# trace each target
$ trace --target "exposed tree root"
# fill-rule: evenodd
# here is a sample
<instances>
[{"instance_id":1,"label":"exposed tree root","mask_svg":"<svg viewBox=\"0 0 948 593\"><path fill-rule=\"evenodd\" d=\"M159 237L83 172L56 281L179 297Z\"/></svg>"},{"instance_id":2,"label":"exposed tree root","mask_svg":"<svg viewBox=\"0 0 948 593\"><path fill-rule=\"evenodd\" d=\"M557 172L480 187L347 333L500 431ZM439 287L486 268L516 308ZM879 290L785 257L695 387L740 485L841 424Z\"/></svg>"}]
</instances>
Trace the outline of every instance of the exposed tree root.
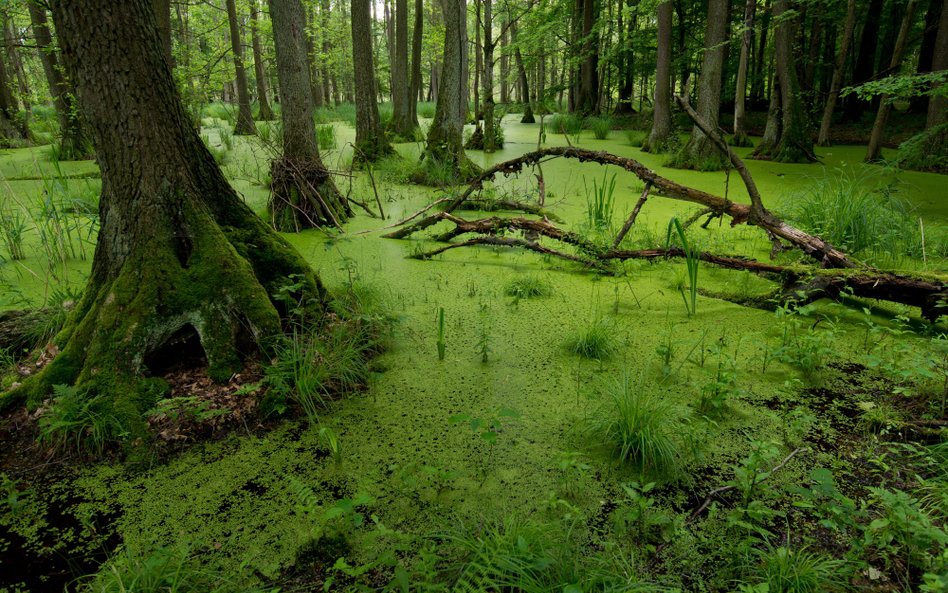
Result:
<instances>
[{"instance_id":1,"label":"exposed tree root","mask_svg":"<svg viewBox=\"0 0 948 593\"><path fill-rule=\"evenodd\" d=\"M284 157L273 161L271 165L271 190L270 211L272 224L278 231L295 232L308 228L334 226L341 229L341 225L352 215L352 210L347 200L337 189L328 170L320 164L295 161Z\"/></svg>"}]
</instances>

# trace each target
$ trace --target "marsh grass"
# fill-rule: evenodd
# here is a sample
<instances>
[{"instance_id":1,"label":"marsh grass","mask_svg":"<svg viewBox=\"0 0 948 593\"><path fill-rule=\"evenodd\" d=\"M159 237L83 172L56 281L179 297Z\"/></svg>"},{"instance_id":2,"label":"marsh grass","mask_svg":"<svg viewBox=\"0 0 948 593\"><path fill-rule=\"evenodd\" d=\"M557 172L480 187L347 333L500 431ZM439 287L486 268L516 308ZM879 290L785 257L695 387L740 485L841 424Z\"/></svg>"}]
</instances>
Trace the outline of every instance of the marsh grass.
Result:
<instances>
[{"instance_id":1,"label":"marsh grass","mask_svg":"<svg viewBox=\"0 0 948 593\"><path fill-rule=\"evenodd\" d=\"M697 284L700 250L690 242L681 223L676 216L669 221L666 233L666 248L671 246L673 231L682 245L686 260L686 266L688 285L687 297L683 286L679 285L678 287L683 299L688 315L692 316L696 314L696 307L698 286Z\"/></svg>"},{"instance_id":2,"label":"marsh grass","mask_svg":"<svg viewBox=\"0 0 948 593\"><path fill-rule=\"evenodd\" d=\"M417 115L421 118L431 119L434 117L436 109L436 104L433 102L419 102L417 106Z\"/></svg>"},{"instance_id":3,"label":"marsh grass","mask_svg":"<svg viewBox=\"0 0 948 593\"><path fill-rule=\"evenodd\" d=\"M538 275L532 274L519 276L508 282L504 289L504 295L518 299L525 299L549 296L553 294L552 286L548 282Z\"/></svg>"},{"instance_id":4,"label":"marsh grass","mask_svg":"<svg viewBox=\"0 0 948 593\"><path fill-rule=\"evenodd\" d=\"M574 136L578 136L583 129L584 123L582 118L573 114L557 114L552 117L547 125L553 131L560 134Z\"/></svg>"},{"instance_id":5,"label":"marsh grass","mask_svg":"<svg viewBox=\"0 0 948 593\"><path fill-rule=\"evenodd\" d=\"M323 125L317 125L316 132L320 150L328 150L335 149L337 146L336 132L335 127L331 124L327 124Z\"/></svg>"},{"instance_id":6,"label":"marsh grass","mask_svg":"<svg viewBox=\"0 0 948 593\"><path fill-rule=\"evenodd\" d=\"M616 174L609 175L604 171L601 182L594 179L590 188L587 184L584 177L583 181L586 200L586 222L590 229L603 231L611 229L613 221L615 201Z\"/></svg>"},{"instance_id":7,"label":"marsh grass","mask_svg":"<svg viewBox=\"0 0 948 593\"><path fill-rule=\"evenodd\" d=\"M599 140L603 140L607 139L614 124L613 118L606 116L588 117L585 124L593 133L595 138Z\"/></svg>"},{"instance_id":8,"label":"marsh grass","mask_svg":"<svg viewBox=\"0 0 948 593\"><path fill-rule=\"evenodd\" d=\"M570 352L583 358L598 360L608 359L618 351L618 342L615 336L615 326L607 320L600 317L588 322L586 326L582 327L567 340L566 347Z\"/></svg>"},{"instance_id":9,"label":"marsh grass","mask_svg":"<svg viewBox=\"0 0 948 593\"><path fill-rule=\"evenodd\" d=\"M898 197L898 186L892 181L885 182L879 173L867 170L860 172L844 171L816 180L789 200L788 217L807 231L818 235L844 251L873 260L896 259L900 256L921 258L922 242L918 218L911 205Z\"/></svg>"},{"instance_id":10,"label":"marsh grass","mask_svg":"<svg viewBox=\"0 0 948 593\"><path fill-rule=\"evenodd\" d=\"M680 470L681 456L679 445L670 437L676 424L671 405L655 396L643 390L643 386L634 383L630 376L626 375L621 378L609 383L605 391L606 402L603 409L591 421L591 433L594 439L608 447L615 458L633 468L642 475L657 479L671 479L677 476Z\"/></svg>"},{"instance_id":11,"label":"marsh grass","mask_svg":"<svg viewBox=\"0 0 948 593\"><path fill-rule=\"evenodd\" d=\"M850 590L849 577L851 571L844 561L827 558L805 549L794 550L782 546L763 550L753 549L757 564L752 567L750 571L760 583L767 583L769 593L824 593Z\"/></svg>"},{"instance_id":12,"label":"marsh grass","mask_svg":"<svg viewBox=\"0 0 948 593\"><path fill-rule=\"evenodd\" d=\"M26 252L24 244L24 240L27 234L31 230L28 217L18 210L13 210L6 213L0 214L0 232L9 257L13 261L26 259Z\"/></svg>"}]
</instances>

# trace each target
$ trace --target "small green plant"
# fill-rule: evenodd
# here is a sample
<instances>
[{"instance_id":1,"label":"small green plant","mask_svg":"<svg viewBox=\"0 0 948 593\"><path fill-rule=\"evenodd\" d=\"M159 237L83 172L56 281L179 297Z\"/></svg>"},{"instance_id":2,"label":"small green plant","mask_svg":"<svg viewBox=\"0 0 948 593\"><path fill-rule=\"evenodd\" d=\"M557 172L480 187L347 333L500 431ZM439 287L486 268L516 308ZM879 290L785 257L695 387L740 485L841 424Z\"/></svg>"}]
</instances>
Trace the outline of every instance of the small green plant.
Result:
<instances>
[{"instance_id":1,"label":"small green plant","mask_svg":"<svg viewBox=\"0 0 948 593\"><path fill-rule=\"evenodd\" d=\"M72 448L81 453L89 453L96 456L101 455L109 443L124 436L125 430L114 411L111 398L104 394L92 394L72 386L64 385L55 385L52 405L40 418L40 441L59 450Z\"/></svg>"},{"instance_id":2,"label":"small green plant","mask_svg":"<svg viewBox=\"0 0 948 593\"><path fill-rule=\"evenodd\" d=\"M566 498L572 500L577 500L583 493L587 486L586 482L588 478L588 473L593 469L591 465L582 461L582 454L576 451L562 452L557 457L557 467L560 473L559 484L559 492Z\"/></svg>"},{"instance_id":3,"label":"small green plant","mask_svg":"<svg viewBox=\"0 0 948 593\"><path fill-rule=\"evenodd\" d=\"M604 171L601 183L594 180L591 189L586 183L584 177L584 188L586 197L587 217L587 224L591 229L600 230L606 230L612 227L614 211L614 196L616 184L616 173L609 177Z\"/></svg>"},{"instance_id":4,"label":"small green plant","mask_svg":"<svg viewBox=\"0 0 948 593\"><path fill-rule=\"evenodd\" d=\"M335 127L331 124L326 124L324 125L318 125L316 129L319 148L322 150L336 149L337 144Z\"/></svg>"},{"instance_id":5,"label":"small green plant","mask_svg":"<svg viewBox=\"0 0 948 593\"><path fill-rule=\"evenodd\" d=\"M627 375L609 384L605 394L607 401L605 406L592 422L591 429L593 436L608 447L619 461L633 467L642 475L657 478L674 478L678 472L681 458L678 444L671 438L675 423L670 405L662 400L646 392Z\"/></svg>"},{"instance_id":6,"label":"small green plant","mask_svg":"<svg viewBox=\"0 0 948 593\"><path fill-rule=\"evenodd\" d=\"M525 299L550 296L553 292L553 290L549 283L537 275L531 274L519 276L508 283L504 290L504 295L520 299Z\"/></svg>"},{"instance_id":7,"label":"small green plant","mask_svg":"<svg viewBox=\"0 0 948 593\"><path fill-rule=\"evenodd\" d=\"M723 346L718 343L715 347L717 352L718 362L714 377L702 387L697 409L699 413L709 417L717 417L725 410L728 402L736 392L737 371L735 361L725 355Z\"/></svg>"},{"instance_id":8,"label":"small green plant","mask_svg":"<svg viewBox=\"0 0 948 593\"><path fill-rule=\"evenodd\" d=\"M336 465L340 466L342 462L342 450L340 441L337 434L330 427L320 427L318 434L320 440L329 451Z\"/></svg>"},{"instance_id":9,"label":"small green plant","mask_svg":"<svg viewBox=\"0 0 948 593\"><path fill-rule=\"evenodd\" d=\"M570 352L584 358L596 360L606 360L616 353L618 346L614 333L614 326L604 318L596 318L582 328L567 340L566 346Z\"/></svg>"},{"instance_id":10,"label":"small green plant","mask_svg":"<svg viewBox=\"0 0 948 593\"><path fill-rule=\"evenodd\" d=\"M683 227L677 217L673 217L669 222L666 234L666 248L671 247L673 229L681 243L686 260L686 265L688 280L688 296L686 296L683 286L680 290L688 315L692 316L696 314L696 308L698 285L697 281L699 264L700 253L696 246L690 244Z\"/></svg>"},{"instance_id":11,"label":"small green plant","mask_svg":"<svg viewBox=\"0 0 948 593\"><path fill-rule=\"evenodd\" d=\"M475 345L476 350L480 357L483 364L489 363L489 356L492 350L492 338L491 334L492 326L489 307L486 303L482 303L480 307L480 331L477 343Z\"/></svg>"},{"instance_id":12,"label":"small green plant","mask_svg":"<svg viewBox=\"0 0 948 593\"><path fill-rule=\"evenodd\" d=\"M776 314L783 322L782 344L773 352L775 358L800 370L805 380L812 383L817 380L834 352L833 343L837 330L836 323L827 318L820 318L810 324L805 324L807 317L813 310L813 306L798 307L792 303L777 308ZM817 329L820 324L827 326L822 330Z\"/></svg>"},{"instance_id":13,"label":"small green plant","mask_svg":"<svg viewBox=\"0 0 948 593\"><path fill-rule=\"evenodd\" d=\"M620 506L614 513L614 518L619 528L629 536L631 540L651 551L655 550L657 544L671 542L679 525L679 520L658 508L655 499L648 494L656 487L655 481L643 484L633 482L620 484L625 497L619 500Z\"/></svg>"},{"instance_id":14,"label":"small green plant","mask_svg":"<svg viewBox=\"0 0 948 593\"><path fill-rule=\"evenodd\" d=\"M147 416L164 416L176 420L188 420L199 423L203 423L216 417L228 414L230 410L226 408L212 408L209 401L195 396L188 396L184 397L176 397L159 400L152 410L148 412Z\"/></svg>"},{"instance_id":15,"label":"small green plant","mask_svg":"<svg viewBox=\"0 0 948 593\"><path fill-rule=\"evenodd\" d=\"M440 361L443 361L445 357L446 346L445 339L445 328L444 311L443 307L439 307L438 318L438 332L437 345L438 357Z\"/></svg>"},{"instance_id":16,"label":"small green plant","mask_svg":"<svg viewBox=\"0 0 948 593\"><path fill-rule=\"evenodd\" d=\"M488 449L487 458L483 467L483 473L486 479L486 472L492 461L494 449L501 431L504 426L511 421L520 418L520 414L517 410L510 408L501 408L495 412L483 418L473 416L467 413L456 414L449 418L449 422L454 425L467 423L471 431L483 442L487 444Z\"/></svg>"}]
</instances>

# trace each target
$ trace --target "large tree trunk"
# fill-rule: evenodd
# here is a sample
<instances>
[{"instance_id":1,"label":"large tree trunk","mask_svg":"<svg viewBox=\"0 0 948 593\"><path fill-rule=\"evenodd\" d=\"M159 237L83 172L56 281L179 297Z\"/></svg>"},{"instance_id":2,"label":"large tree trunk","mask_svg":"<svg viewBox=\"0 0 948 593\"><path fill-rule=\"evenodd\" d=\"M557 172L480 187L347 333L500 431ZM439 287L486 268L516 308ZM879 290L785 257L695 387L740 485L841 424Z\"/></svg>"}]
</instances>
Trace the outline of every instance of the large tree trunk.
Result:
<instances>
[{"instance_id":1,"label":"large tree trunk","mask_svg":"<svg viewBox=\"0 0 948 593\"><path fill-rule=\"evenodd\" d=\"M22 104L25 116L22 123L23 134L29 138L29 120L31 116L31 95L21 59L16 46L21 45L18 33L14 29L12 21L9 17L8 13L4 10L3 15L3 26L6 43L6 53L17 82L19 98Z\"/></svg>"},{"instance_id":2,"label":"large tree trunk","mask_svg":"<svg viewBox=\"0 0 948 593\"><path fill-rule=\"evenodd\" d=\"M729 0L709 0L703 59L699 83L697 113L715 128L718 126L724 61L724 47L728 32ZM689 140L672 162L672 166L704 170L718 170L724 167L726 160L714 143L702 132L698 126L694 126Z\"/></svg>"},{"instance_id":3,"label":"large tree trunk","mask_svg":"<svg viewBox=\"0 0 948 593\"><path fill-rule=\"evenodd\" d=\"M0 408L25 400L34 407L48 397L51 385L75 384L82 393L109 395L115 416L127 420L132 438L145 432L141 415L161 395L155 384L142 381L150 374L157 374L184 349L176 342L187 341L202 353L212 379L225 381L243 368L244 358L260 351L267 340L281 331L281 306L270 297L291 279L301 282L318 310L325 297L316 275L295 250L268 228L233 191L199 138L183 108L166 62L149 0L74 0L52 3L65 66L75 84L101 168L100 229L91 272L85 291L62 332L55 339L61 351L42 371L3 398Z\"/></svg>"},{"instance_id":4,"label":"large tree trunk","mask_svg":"<svg viewBox=\"0 0 948 593\"><path fill-rule=\"evenodd\" d=\"M392 82L393 110L391 128L394 133L405 139L411 139L418 124L411 108L413 89L409 72L408 49L408 0L396 0L395 13L395 43L394 60L392 64Z\"/></svg>"},{"instance_id":5,"label":"large tree trunk","mask_svg":"<svg viewBox=\"0 0 948 593\"><path fill-rule=\"evenodd\" d=\"M494 90L493 86L494 52L495 41L493 37L492 22L492 0L483 0L483 23L484 33L482 87L483 85L483 110L484 132L483 151L489 153L496 151L496 124L494 120Z\"/></svg>"},{"instance_id":6,"label":"large tree trunk","mask_svg":"<svg viewBox=\"0 0 948 593\"><path fill-rule=\"evenodd\" d=\"M174 68L173 47L171 33L171 4L170 0L152 0L152 8L155 18L164 56L170 67Z\"/></svg>"},{"instance_id":7,"label":"large tree trunk","mask_svg":"<svg viewBox=\"0 0 948 593\"><path fill-rule=\"evenodd\" d=\"M0 52L0 146L19 146L26 139L27 135L21 126L17 126L17 111L16 104L12 95L7 78L6 66L3 59L3 54Z\"/></svg>"},{"instance_id":8,"label":"large tree trunk","mask_svg":"<svg viewBox=\"0 0 948 593\"><path fill-rule=\"evenodd\" d=\"M243 57L243 47L240 36L235 0L226 0L232 53L235 70L235 74L238 103L238 112L234 131L234 135L252 135L256 133L255 125L253 119L247 80Z\"/></svg>"},{"instance_id":9,"label":"large tree trunk","mask_svg":"<svg viewBox=\"0 0 948 593\"><path fill-rule=\"evenodd\" d=\"M888 116L891 111L892 105L887 94L880 99L877 113L870 136L865 161L870 162L876 162L881 160L882 141ZM888 72L895 73L901 65L918 0L909 0L889 64Z\"/></svg>"},{"instance_id":10,"label":"large tree trunk","mask_svg":"<svg viewBox=\"0 0 948 593\"><path fill-rule=\"evenodd\" d=\"M780 124L779 137L776 143L762 142L754 152L756 158L768 159L781 162L809 162L816 159L813 150L813 142L809 133L800 93L800 87L793 52L793 40L794 20L785 16L790 10L788 0L776 0L773 4L773 14L775 23L774 40L776 75L780 89Z\"/></svg>"},{"instance_id":11,"label":"large tree trunk","mask_svg":"<svg viewBox=\"0 0 948 593\"><path fill-rule=\"evenodd\" d=\"M847 15L838 53L835 60L830 88L824 109L817 141L818 146L830 146L829 135L833 114L840 91L842 87L843 71L854 32L856 16L856 0L848 0Z\"/></svg>"},{"instance_id":12,"label":"large tree trunk","mask_svg":"<svg viewBox=\"0 0 948 593\"><path fill-rule=\"evenodd\" d=\"M33 2L28 3L34 36L49 86L60 127L60 144L58 152L60 159L67 160L83 159L92 155L92 146L85 134L78 111L74 103L74 91L61 68L58 50L53 47L51 34L48 25L46 10Z\"/></svg>"},{"instance_id":13,"label":"large tree trunk","mask_svg":"<svg viewBox=\"0 0 948 593\"><path fill-rule=\"evenodd\" d=\"M943 3L932 60L932 71L948 70L948 7ZM948 121L948 97L942 92L935 94L930 98L926 124L926 129L930 130Z\"/></svg>"},{"instance_id":14,"label":"large tree trunk","mask_svg":"<svg viewBox=\"0 0 948 593\"><path fill-rule=\"evenodd\" d=\"M596 0L575 0L581 5L577 11L578 15L581 20L580 38L581 46L581 58L575 110L580 113L586 115L598 113L599 105L598 38L594 29L597 19Z\"/></svg>"},{"instance_id":15,"label":"large tree trunk","mask_svg":"<svg viewBox=\"0 0 948 593\"><path fill-rule=\"evenodd\" d=\"M351 8L351 24L353 51L353 62L355 82L356 124L355 158L356 162L373 162L393 152L382 129L378 110L375 72L372 49L371 21L369 0L353 0Z\"/></svg>"},{"instance_id":16,"label":"large tree trunk","mask_svg":"<svg viewBox=\"0 0 948 593\"><path fill-rule=\"evenodd\" d=\"M429 161L428 166L445 167L455 179L462 180L472 176L476 168L464 154L462 133L467 111L467 62L465 58L467 45L466 16L466 0L443 0L443 14L445 29L445 39L441 72L438 87L435 115L428 133L424 159ZM422 176L419 181L434 181L427 176Z\"/></svg>"},{"instance_id":17,"label":"large tree trunk","mask_svg":"<svg viewBox=\"0 0 948 593\"><path fill-rule=\"evenodd\" d=\"M411 69L411 83L409 101L409 119L413 124L415 129L418 128L417 105L421 91L422 81L422 68L421 68L424 14L424 4L423 0L415 0L415 16L412 46Z\"/></svg>"},{"instance_id":18,"label":"large tree trunk","mask_svg":"<svg viewBox=\"0 0 948 593\"><path fill-rule=\"evenodd\" d=\"M735 102L733 136L731 141L734 146L750 146L745 127L745 121L746 115L745 106L747 87L747 75L750 50L752 42L753 26L757 0L747 0L745 6L741 48L735 90Z\"/></svg>"},{"instance_id":19,"label":"large tree trunk","mask_svg":"<svg viewBox=\"0 0 948 593\"><path fill-rule=\"evenodd\" d=\"M862 29L858 52L855 56L855 63L851 83L854 85L866 82L872 78L874 71L876 53L880 42L879 37L879 27L884 4L882 0L870 0L868 5L865 9L865 23ZM860 99L854 94L850 94L844 104L844 114L846 119L850 121L858 121L868 105L864 100Z\"/></svg>"},{"instance_id":20,"label":"large tree trunk","mask_svg":"<svg viewBox=\"0 0 948 593\"><path fill-rule=\"evenodd\" d=\"M658 20L657 43L657 57L655 81L652 128L648 138L643 145L643 151L658 153L666 151L672 135L671 104L671 70L672 62L671 47L673 7L671 0L667 0L657 6Z\"/></svg>"},{"instance_id":21,"label":"large tree trunk","mask_svg":"<svg viewBox=\"0 0 948 593\"><path fill-rule=\"evenodd\" d=\"M348 203L338 191L328 171L321 161L316 140L313 103L307 53L307 35L304 28L305 14L300 0L268 0L273 27L281 101L281 113L283 128L283 156L271 164L271 197L270 208L273 225L280 230L294 231L317 226L339 226L352 214Z\"/></svg>"},{"instance_id":22,"label":"large tree trunk","mask_svg":"<svg viewBox=\"0 0 948 593\"><path fill-rule=\"evenodd\" d=\"M263 57L259 33L258 0L251 0L251 10L250 14L251 22L252 47L253 53L255 74L257 93L257 100L259 107L258 118L263 121L274 120L274 115L269 103L268 96L266 72Z\"/></svg>"},{"instance_id":23,"label":"large tree trunk","mask_svg":"<svg viewBox=\"0 0 948 593\"><path fill-rule=\"evenodd\" d=\"M917 74L925 74L932 71L935 47L937 39L939 20L943 10L944 0L930 0L925 17L922 38L916 70ZM926 113L929 105L929 96L924 95L912 98L910 110L914 113Z\"/></svg>"}]
</instances>

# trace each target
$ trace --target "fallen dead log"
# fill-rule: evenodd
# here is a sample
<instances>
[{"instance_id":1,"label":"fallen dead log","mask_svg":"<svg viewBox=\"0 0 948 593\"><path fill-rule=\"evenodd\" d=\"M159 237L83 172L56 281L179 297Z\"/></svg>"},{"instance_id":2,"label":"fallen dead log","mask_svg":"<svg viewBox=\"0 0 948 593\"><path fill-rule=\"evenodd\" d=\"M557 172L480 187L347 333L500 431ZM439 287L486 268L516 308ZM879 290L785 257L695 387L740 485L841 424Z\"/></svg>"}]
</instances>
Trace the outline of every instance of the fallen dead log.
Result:
<instances>
[{"instance_id":1,"label":"fallen dead log","mask_svg":"<svg viewBox=\"0 0 948 593\"><path fill-rule=\"evenodd\" d=\"M467 200L488 181L501 174L508 176L519 172L526 167L539 164L542 160L553 157L572 158L582 162L591 162L619 167L634 174L650 186L656 195L702 205L731 218L731 226L744 223L757 226L774 236L787 241L818 261L825 267L854 268L860 265L819 237L811 235L784 222L766 211L755 210L749 205L737 203L722 197L682 185L659 175L634 159L619 156L603 151L595 151L572 147L551 147L524 154L517 158L502 162L486 170L474 180L466 190L447 204L443 211L452 212ZM431 226L442 220L436 215L430 215L414 223L404 225L383 237L401 239Z\"/></svg>"}]
</instances>

